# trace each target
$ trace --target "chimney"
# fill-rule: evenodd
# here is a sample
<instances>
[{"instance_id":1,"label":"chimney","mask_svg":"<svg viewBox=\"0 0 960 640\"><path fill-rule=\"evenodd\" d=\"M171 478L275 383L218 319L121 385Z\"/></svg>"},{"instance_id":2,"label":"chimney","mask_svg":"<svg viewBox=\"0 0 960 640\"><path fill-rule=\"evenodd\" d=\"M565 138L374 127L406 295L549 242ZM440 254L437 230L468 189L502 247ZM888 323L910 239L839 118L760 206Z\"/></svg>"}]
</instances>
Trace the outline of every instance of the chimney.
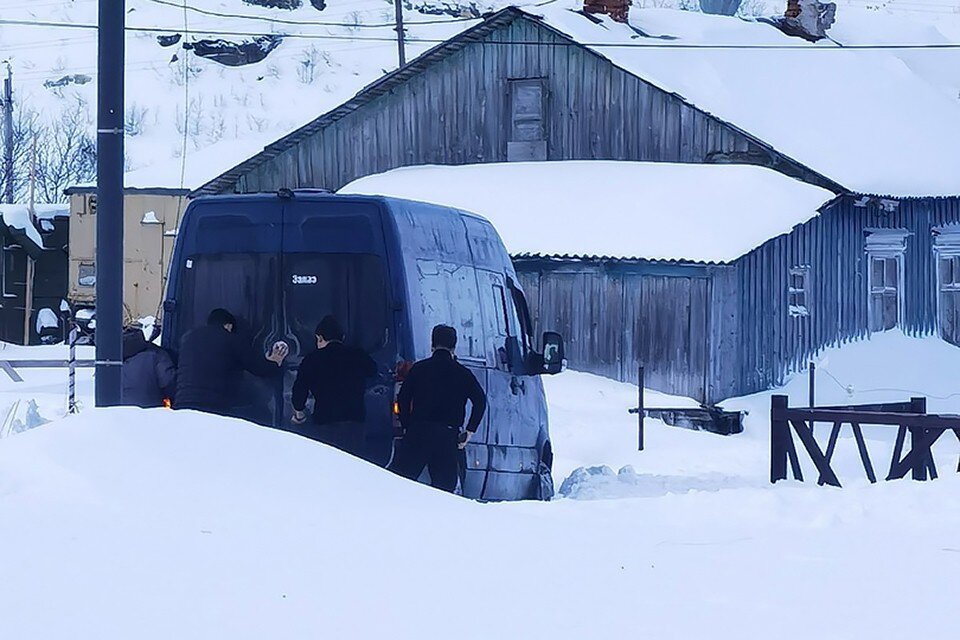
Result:
<instances>
[{"instance_id":1,"label":"chimney","mask_svg":"<svg viewBox=\"0 0 960 640\"><path fill-rule=\"evenodd\" d=\"M583 11L588 14L604 14L609 16L615 21L627 24L631 0L584 0Z\"/></svg>"}]
</instances>

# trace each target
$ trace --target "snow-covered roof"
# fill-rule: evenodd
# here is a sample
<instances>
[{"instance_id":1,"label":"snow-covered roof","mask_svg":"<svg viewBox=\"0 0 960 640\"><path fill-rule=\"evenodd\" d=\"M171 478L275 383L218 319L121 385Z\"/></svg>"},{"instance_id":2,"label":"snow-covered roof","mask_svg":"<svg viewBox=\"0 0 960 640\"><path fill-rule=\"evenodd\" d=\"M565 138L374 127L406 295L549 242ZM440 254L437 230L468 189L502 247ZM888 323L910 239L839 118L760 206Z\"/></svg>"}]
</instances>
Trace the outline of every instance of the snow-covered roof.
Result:
<instances>
[{"instance_id":1,"label":"snow-covered roof","mask_svg":"<svg viewBox=\"0 0 960 640\"><path fill-rule=\"evenodd\" d=\"M737 126L799 162L856 192L905 196L960 195L960 101L929 80L941 77L949 83L960 66L960 49L887 50L846 48L829 41L813 44L786 35L767 23L684 11L633 8L629 25L617 23L606 17L588 17L570 10L571 3L557 3L522 10L629 72L665 90L679 94L695 106ZM717 48L731 45L780 48L743 49ZM856 29L845 23L845 36Z\"/></svg>"},{"instance_id":2,"label":"snow-covered roof","mask_svg":"<svg viewBox=\"0 0 960 640\"><path fill-rule=\"evenodd\" d=\"M31 218L29 205L21 204L0 204L0 222L12 229L22 232L39 248L44 248L42 236ZM34 212L37 220L51 220L57 217L69 217L69 206L64 204L34 205Z\"/></svg>"},{"instance_id":3,"label":"snow-covered roof","mask_svg":"<svg viewBox=\"0 0 960 640\"><path fill-rule=\"evenodd\" d=\"M786 177L775 171L755 166L589 161L408 167L362 178L344 187L339 193L379 194L452 206L480 214L495 225L511 255L586 256L725 263L740 257L768 240L817 215L819 207L834 196L830 191Z\"/></svg>"}]
</instances>

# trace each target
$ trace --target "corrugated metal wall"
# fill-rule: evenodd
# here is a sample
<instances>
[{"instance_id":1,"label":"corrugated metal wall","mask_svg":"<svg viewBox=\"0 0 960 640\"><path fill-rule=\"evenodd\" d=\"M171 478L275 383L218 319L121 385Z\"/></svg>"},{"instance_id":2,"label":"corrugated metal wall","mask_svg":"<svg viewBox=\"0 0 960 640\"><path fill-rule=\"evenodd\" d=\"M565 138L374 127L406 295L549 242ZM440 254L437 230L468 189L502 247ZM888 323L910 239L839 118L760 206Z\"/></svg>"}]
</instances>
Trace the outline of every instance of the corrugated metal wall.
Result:
<instances>
[{"instance_id":1,"label":"corrugated metal wall","mask_svg":"<svg viewBox=\"0 0 960 640\"><path fill-rule=\"evenodd\" d=\"M486 41L473 43L446 58L423 69L383 95L363 105L239 177L233 189L240 192L272 191L282 187L338 189L354 179L398 167L422 164L458 164L506 161L510 123L508 99L509 79L542 78L546 89L545 120L549 160L588 159L706 162L733 155L777 166L778 170L818 183L821 177L759 145L732 126L691 107L675 95L660 90L619 69L591 51L575 45L525 17L489 33Z\"/></svg>"}]
</instances>

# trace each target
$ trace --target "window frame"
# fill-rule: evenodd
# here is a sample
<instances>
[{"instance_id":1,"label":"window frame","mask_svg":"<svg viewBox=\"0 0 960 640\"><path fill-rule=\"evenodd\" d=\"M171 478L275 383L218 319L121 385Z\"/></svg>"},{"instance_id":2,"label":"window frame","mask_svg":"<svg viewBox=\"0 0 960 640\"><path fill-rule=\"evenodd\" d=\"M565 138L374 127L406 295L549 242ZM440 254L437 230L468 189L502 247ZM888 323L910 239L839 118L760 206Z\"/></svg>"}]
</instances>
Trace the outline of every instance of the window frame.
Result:
<instances>
[{"instance_id":1,"label":"window frame","mask_svg":"<svg viewBox=\"0 0 960 640\"><path fill-rule=\"evenodd\" d=\"M809 265L798 265L788 269L787 296L788 312L791 317L801 318L810 316L810 283L811 269ZM795 277L800 279L799 286L795 284Z\"/></svg>"}]
</instances>

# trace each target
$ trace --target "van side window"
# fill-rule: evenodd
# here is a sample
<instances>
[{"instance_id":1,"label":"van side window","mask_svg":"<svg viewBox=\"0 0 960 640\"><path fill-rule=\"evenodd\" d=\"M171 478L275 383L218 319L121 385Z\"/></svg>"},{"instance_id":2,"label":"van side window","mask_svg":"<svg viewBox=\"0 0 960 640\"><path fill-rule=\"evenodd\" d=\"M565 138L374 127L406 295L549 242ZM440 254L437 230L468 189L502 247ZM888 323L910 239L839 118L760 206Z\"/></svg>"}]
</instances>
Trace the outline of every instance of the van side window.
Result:
<instances>
[{"instance_id":1,"label":"van side window","mask_svg":"<svg viewBox=\"0 0 960 640\"><path fill-rule=\"evenodd\" d=\"M420 283L422 311L429 327L439 324L447 324L456 328L459 335L457 352L460 356L485 360L485 350L479 297L475 271L472 266L455 264L423 259L417 261Z\"/></svg>"},{"instance_id":2,"label":"van side window","mask_svg":"<svg viewBox=\"0 0 960 640\"><path fill-rule=\"evenodd\" d=\"M497 335L505 337L509 335L508 328L508 318L503 287L497 284L492 285L493 294L493 298L496 308L496 326L498 330Z\"/></svg>"}]
</instances>

